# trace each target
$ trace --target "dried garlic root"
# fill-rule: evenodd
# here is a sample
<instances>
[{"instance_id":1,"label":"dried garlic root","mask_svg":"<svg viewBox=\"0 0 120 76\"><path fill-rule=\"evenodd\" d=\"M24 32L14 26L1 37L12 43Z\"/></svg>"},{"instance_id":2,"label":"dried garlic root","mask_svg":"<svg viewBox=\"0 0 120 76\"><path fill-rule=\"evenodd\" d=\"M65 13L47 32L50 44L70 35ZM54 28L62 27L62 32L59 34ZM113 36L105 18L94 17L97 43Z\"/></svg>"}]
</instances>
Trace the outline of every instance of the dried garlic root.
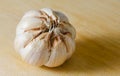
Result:
<instances>
[{"instance_id":1,"label":"dried garlic root","mask_svg":"<svg viewBox=\"0 0 120 76\"><path fill-rule=\"evenodd\" d=\"M67 18L63 13L56 11L53 10L48 8L44 8L40 10L33 10L29 11L23 16L16 29L16 36L14 45L17 52L20 54L23 59L24 60L30 64L38 66L40 66L44 65L50 67L55 67L59 66L65 62L66 60L70 58L73 53L75 49L75 38L76 32L74 28L69 22Z\"/></svg>"}]
</instances>

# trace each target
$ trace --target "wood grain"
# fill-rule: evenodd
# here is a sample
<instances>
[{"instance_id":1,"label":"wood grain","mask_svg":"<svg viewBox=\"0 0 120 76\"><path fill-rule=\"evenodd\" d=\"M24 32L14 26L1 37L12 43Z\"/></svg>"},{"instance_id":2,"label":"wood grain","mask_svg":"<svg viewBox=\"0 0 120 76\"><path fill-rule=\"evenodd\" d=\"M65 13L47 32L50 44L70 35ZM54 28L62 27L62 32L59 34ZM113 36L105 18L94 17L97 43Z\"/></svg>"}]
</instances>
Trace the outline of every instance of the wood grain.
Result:
<instances>
[{"instance_id":1,"label":"wood grain","mask_svg":"<svg viewBox=\"0 0 120 76\"><path fill-rule=\"evenodd\" d=\"M120 0L57 0L6 0L0 0L0 76L120 76ZM73 24L76 29L77 33L76 42L76 50L74 54L71 59L61 66L56 68L38 67L36 67L29 65L23 61L20 57L15 51L13 47L13 43L15 35L15 32L16 26L23 15L26 11L33 9L40 9L44 7L47 7L64 12L69 18L70 22Z\"/></svg>"}]
</instances>

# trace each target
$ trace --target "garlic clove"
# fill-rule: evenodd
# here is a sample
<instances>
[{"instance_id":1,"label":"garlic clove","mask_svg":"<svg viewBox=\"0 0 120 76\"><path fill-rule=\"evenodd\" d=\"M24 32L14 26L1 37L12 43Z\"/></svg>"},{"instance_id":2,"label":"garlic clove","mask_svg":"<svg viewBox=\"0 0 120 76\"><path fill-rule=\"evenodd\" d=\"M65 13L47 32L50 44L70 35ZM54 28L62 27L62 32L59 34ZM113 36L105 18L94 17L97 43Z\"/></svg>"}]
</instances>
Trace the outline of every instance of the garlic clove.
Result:
<instances>
[{"instance_id":1,"label":"garlic clove","mask_svg":"<svg viewBox=\"0 0 120 76\"><path fill-rule=\"evenodd\" d=\"M43 11L48 15L53 18L54 21L56 18L54 15L54 11L52 9L48 8L44 8L40 10Z\"/></svg>"},{"instance_id":2,"label":"garlic clove","mask_svg":"<svg viewBox=\"0 0 120 76\"><path fill-rule=\"evenodd\" d=\"M25 30L34 28L38 28L42 26L42 21L38 20L40 19L34 18L25 18L23 19L22 19L18 25L16 32L18 34L24 33L25 31Z\"/></svg>"},{"instance_id":3,"label":"garlic clove","mask_svg":"<svg viewBox=\"0 0 120 76\"><path fill-rule=\"evenodd\" d=\"M63 29L64 32L64 30L69 32L71 35L72 39L75 39L76 35L76 30L75 29L70 23L66 22L62 22L62 25L65 25L61 28Z\"/></svg>"},{"instance_id":4,"label":"garlic clove","mask_svg":"<svg viewBox=\"0 0 120 76\"><path fill-rule=\"evenodd\" d=\"M32 39L34 35L30 33L26 33L28 32L22 34L16 35L16 37L14 43L14 44L16 51L20 53L20 51L23 47L24 48L25 45Z\"/></svg>"},{"instance_id":5,"label":"garlic clove","mask_svg":"<svg viewBox=\"0 0 120 76\"><path fill-rule=\"evenodd\" d=\"M67 58L68 59L71 57L75 50L75 40L70 37L69 35L65 35L64 37L64 41L67 49L67 55L68 53Z\"/></svg>"},{"instance_id":6,"label":"garlic clove","mask_svg":"<svg viewBox=\"0 0 120 76\"><path fill-rule=\"evenodd\" d=\"M68 18L62 13L58 11L54 11L55 13L58 17L59 22L60 22L64 21L69 22Z\"/></svg>"},{"instance_id":7,"label":"garlic clove","mask_svg":"<svg viewBox=\"0 0 120 76\"><path fill-rule=\"evenodd\" d=\"M46 66L50 67L54 67L59 66L64 63L67 58L67 51L65 45L59 37L57 40L55 40L53 44L54 44L53 47L52 49L51 47L51 53L50 57L48 61L45 65Z\"/></svg>"},{"instance_id":8,"label":"garlic clove","mask_svg":"<svg viewBox=\"0 0 120 76\"><path fill-rule=\"evenodd\" d=\"M32 10L28 10L30 11L26 12L22 18L22 19L27 18L38 17L36 16L40 17L42 15L38 12L40 11Z\"/></svg>"},{"instance_id":9,"label":"garlic clove","mask_svg":"<svg viewBox=\"0 0 120 76\"><path fill-rule=\"evenodd\" d=\"M22 50L20 51L22 51L21 55L24 60L29 63L33 65L37 65L40 66L46 63L49 58L50 53L48 47L48 42L46 40L42 39L43 40L35 39L30 43Z\"/></svg>"}]
</instances>

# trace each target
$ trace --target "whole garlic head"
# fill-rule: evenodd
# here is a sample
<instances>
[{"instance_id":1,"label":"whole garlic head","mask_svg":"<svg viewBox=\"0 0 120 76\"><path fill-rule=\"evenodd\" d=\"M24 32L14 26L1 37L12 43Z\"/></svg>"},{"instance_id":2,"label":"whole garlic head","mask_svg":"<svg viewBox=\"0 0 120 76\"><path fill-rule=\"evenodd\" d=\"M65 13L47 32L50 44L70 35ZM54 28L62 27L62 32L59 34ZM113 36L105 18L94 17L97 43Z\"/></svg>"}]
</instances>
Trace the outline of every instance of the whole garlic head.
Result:
<instances>
[{"instance_id":1,"label":"whole garlic head","mask_svg":"<svg viewBox=\"0 0 120 76\"><path fill-rule=\"evenodd\" d=\"M14 45L16 50L21 56L24 60L30 64L40 66L44 65L50 67L56 67L62 64L68 59L70 58L73 53L75 49L75 40L76 32L73 26L69 23L68 19L63 13L56 11L53 10L48 8L44 8L40 10L33 10L29 11L23 16L16 29L16 36Z\"/></svg>"}]
</instances>

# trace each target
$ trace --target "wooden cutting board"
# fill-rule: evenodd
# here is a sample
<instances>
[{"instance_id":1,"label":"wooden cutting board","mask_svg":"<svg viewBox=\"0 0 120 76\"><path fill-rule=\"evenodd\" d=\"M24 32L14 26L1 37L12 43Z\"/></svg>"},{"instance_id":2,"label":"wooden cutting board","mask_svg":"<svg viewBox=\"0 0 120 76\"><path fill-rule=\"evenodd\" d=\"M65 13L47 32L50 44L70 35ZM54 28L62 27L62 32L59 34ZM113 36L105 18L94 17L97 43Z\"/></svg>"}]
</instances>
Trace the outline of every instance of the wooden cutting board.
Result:
<instances>
[{"instance_id":1,"label":"wooden cutting board","mask_svg":"<svg viewBox=\"0 0 120 76\"><path fill-rule=\"evenodd\" d=\"M120 0L0 0L0 76L120 76ZM15 32L16 26L23 15L26 11L33 9L40 9L44 7L47 7L52 8L56 10L62 11L64 13L68 16L70 21L74 26L75 27L77 32L76 41L76 50L74 54L71 59L66 62L61 66L56 68L38 67L36 67L29 65L23 61L22 60L20 56L15 52L13 45L14 38L15 36Z\"/></svg>"}]
</instances>

